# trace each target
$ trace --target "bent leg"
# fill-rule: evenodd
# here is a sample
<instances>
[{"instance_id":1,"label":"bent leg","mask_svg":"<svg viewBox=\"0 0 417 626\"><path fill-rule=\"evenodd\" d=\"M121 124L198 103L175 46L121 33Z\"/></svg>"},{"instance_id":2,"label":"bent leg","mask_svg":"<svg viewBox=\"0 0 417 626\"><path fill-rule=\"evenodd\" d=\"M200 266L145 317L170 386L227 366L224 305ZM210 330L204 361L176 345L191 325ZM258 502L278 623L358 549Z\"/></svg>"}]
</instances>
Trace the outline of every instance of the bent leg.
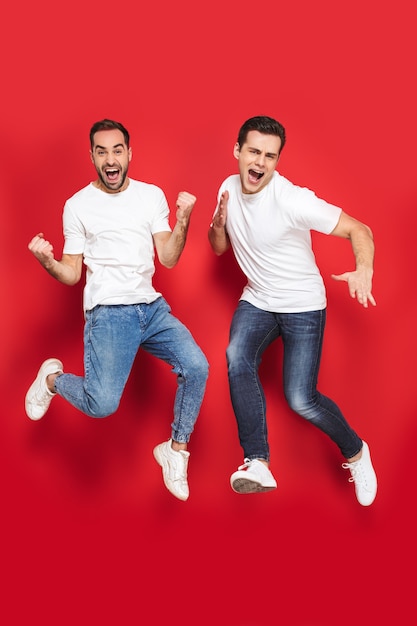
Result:
<instances>
[{"instance_id":1,"label":"bent leg","mask_svg":"<svg viewBox=\"0 0 417 626\"><path fill-rule=\"evenodd\" d=\"M207 359L190 332L178 319L171 314L169 306L163 298L159 298L157 301L148 306L147 313L146 330L141 348L172 366L172 370L177 378L177 389L174 404L174 418L171 425L172 431L172 439L179 443L188 443L199 414L205 391L209 368Z\"/></svg>"},{"instance_id":2,"label":"bent leg","mask_svg":"<svg viewBox=\"0 0 417 626\"><path fill-rule=\"evenodd\" d=\"M56 392L63 397L79 410L92 417L105 417L116 411L140 343L140 333L137 314L133 305L124 305L104 306L100 305L87 312L84 333L84 377L65 373L57 377L55 381Z\"/></svg>"}]
</instances>

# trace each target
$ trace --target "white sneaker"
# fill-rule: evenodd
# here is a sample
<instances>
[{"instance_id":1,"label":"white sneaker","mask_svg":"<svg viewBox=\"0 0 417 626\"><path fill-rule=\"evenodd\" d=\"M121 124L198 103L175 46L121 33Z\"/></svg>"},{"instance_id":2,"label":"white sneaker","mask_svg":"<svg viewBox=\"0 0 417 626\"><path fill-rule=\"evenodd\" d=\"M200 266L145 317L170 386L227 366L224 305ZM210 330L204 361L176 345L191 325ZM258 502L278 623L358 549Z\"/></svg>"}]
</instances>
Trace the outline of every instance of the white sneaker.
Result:
<instances>
[{"instance_id":1,"label":"white sneaker","mask_svg":"<svg viewBox=\"0 0 417 626\"><path fill-rule=\"evenodd\" d=\"M363 441L362 454L360 459L354 462L350 463L347 462L342 464L342 468L350 470L351 474L349 482L355 482L355 490L357 499L360 504L364 506L369 506L375 499L377 492L377 479L371 460L369 448L366 442Z\"/></svg>"},{"instance_id":2,"label":"white sneaker","mask_svg":"<svg viewBox=\"0 0 417 626\"><path fill-rule=\"evenodd\" d=\"M190 453L185 450L175 451L171 445L172 439L160 444L154 448L153 453L156 460L162 468L163 478L166 487L174 496L183 501L187 500L189 496L189 489L187 479L187 470L189 457Z\"/></svg>"},{"instance_id":3,"label":"white sneaker","mask_svg":"<svg viewBox=\"0 0 417 626\"><path fill-rule=\"evenodd\" d=\"M52 400L56 394L49 391L46 383L46 379L48 375L56 373L63 373L63 366L62 362L54 358L50 358L42 363L35 380L27 392L25 400L25 407L28 417L33 420L38 420L42 418L47 411Z\"/></svg>"},{"instance_id":4,"label":"white sneaker","mask_svg":"<svg viewBox=\"0 0 417 626\"><path fill-rule=\"evenodd\" d=\"M277 484L271 472L267 466L259 460L250 460L246 458L243 465L239 466L237 471L233 473L230 479L231 486L234 491L242 494L266 492L277 488Z\"/></svg>"}]
</instances>

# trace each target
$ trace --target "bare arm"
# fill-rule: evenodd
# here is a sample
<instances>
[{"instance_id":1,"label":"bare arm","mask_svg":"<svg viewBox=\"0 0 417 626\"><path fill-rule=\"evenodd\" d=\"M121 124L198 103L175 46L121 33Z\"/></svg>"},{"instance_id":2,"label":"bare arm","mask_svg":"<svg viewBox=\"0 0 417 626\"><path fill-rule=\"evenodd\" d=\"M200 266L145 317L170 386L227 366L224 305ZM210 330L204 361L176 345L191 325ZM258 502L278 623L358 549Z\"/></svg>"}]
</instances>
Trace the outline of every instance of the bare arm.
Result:
<instances>
[{"instance_id":1,"label":"bare arm","mask_svg":"<svg viewBox=\"0 0 417 626\"><path fill-rule=\"evenodd\" d=\"M350 239L355 259L356 265L355 271L345 273L338 275L332 275L332 278L338 281L344 281L348 283L349 292L352 298L356 298L360 304L367 309L369 301L375 307L376 302L372 294L373 260L374 262L374 243L372 231L369 227L343 212L342 211L339 221L337 225L331 234L339 237Z\"/></svg>"},{"instance_id":2,"label":"bare arm","mask_svg":"<svg viewBox=\"0 0 417 626\"><path fill-rule=\"evenodd\" d=\"M165 232L155 233L153 237L155 246L159 260L163 266L170 268L174 267L179 260L185 245L192 211L196 201L196 197L187 192L180 192L178 196L176 204L177 208L176 217L176 224L171 232Z\"/></svg>"},{"instance_id":3,"label":"bare arm","mask_svg":"<svg viewBox=\"0 0 417 626\"><path fill-rule=\"evenodd\" d=\"M222 193L218 206L208 233L208 237L212 248L216 255L222 255L230 246L230 241L226 230L227 208L229 195L228 190Z\"/></svg>"},{"instance_id":4,"label":"bare arm","mask_svg":"<svg viewBox=\"0 0 417 626\"><path fill-rule=\"evenodd\" d=\"M56 260L54 256L53 247L51 243L45 239L43 233L38 233L29 243L28 248L48 273L60 282L71 286L76 284L80 280L82 271L82 254L74 255L63 254L60 261Z\"/></svg>"}]
</instances>

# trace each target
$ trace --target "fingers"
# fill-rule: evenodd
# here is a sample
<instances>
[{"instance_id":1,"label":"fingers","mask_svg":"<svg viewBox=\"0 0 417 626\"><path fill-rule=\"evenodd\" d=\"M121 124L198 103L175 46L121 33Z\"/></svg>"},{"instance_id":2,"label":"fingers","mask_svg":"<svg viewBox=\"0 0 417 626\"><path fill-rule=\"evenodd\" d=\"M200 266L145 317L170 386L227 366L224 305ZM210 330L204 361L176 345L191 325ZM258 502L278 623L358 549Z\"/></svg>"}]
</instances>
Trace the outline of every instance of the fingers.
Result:
<instances>
[{"instance_id":1,"label":"fingers","mask_svg":"<svg viewBox=\"0 0 417 626\"><path fill-rule=\"evenodd\" d=\"M31 250L39 241L43 239L44 235L43 233L38 233L38 234L34 236L30 242L29 241L28 248Z\"/></svg>"},{"instance_id":2,"label":"fingers","mask_svg":"<svg viewBox=\"0 0 417 626\"><path fill-rule=\"evenodd\" d=\"M197 198L193 195L190 193L185 191L181 191L178 195L176 203L177 208L180 209L187 209L192 210L196 202Z\"/></svg>"},{"instance_id":3,"label":"fingers","mask_svg":"<svg viewBox=\"0 0 417 626\"><path fill-rule=\"evenodd\" d=\"M348 282L349 293L352 298L357 300L364 308L368 308L368 303L370 303L374 306L376 306L376 302L372 294L371 287L368 281L363 281L359 280L355 272L348 272L338 275L331 274L332 279L339 281Z\"/></svg>"},{"instance_id":4,"label":"fingers","mask_svg":"<svg viewBox=\"0 0 417 626\"><path fill-rule=\"evenodd\" d=\"M217 228L221 228L225 226L226 220L227 211L227 207L229 196L229 191L225 191L221 194L217 210L212 222L213 226Z\"/></svg>"},{"instance_id":5,"label":"fingers","mask_svg":"<svg viewBox=\"0 0 417 626\"><path fill-rule=\"evenodd\" d=\"M36 256L39 258L42 256L51 256L53 252L53 248L52 244L48 241L44 239L44 233L39 233L29 242L28 246L29 250Z\"/></svg>"},{"instance_id":6,"label":"fingers","mask_svg":"<svg viewBox=\"0 0 417 626\"><path fill-rule=\"evenodd\" d=\"M359 287L351 287L350 285L349 290L350 296L358 301L364 308L368 308L369 301L373 306L376 306L376 302L371 292L363 288Z\"/></svg>"},{"instance_id":7,"label":"fingers","mask_svg":"<svg viewBox=\"0 0 417 626\"><path fill-rule=\"evenodd\" d=\"M222 214L225 214L227 210L228 201L229 197L229 193L230 192L226 191L222 193L219 204L219 209Z\"/></svg>"},{"instance_id":8,"label":"fingers","mask_svg":"<svg viewBox=\"0 0 417 626\"><path fill-rule=\"evenodd\" d=\"M368 304L369 302L374 306L376 306L376 302L371 292L367 293L356 290L355 292L351 293L352 298L356 298L360 305L361 304L364 308L368 308Z\"/></svg>"}]
</instances>

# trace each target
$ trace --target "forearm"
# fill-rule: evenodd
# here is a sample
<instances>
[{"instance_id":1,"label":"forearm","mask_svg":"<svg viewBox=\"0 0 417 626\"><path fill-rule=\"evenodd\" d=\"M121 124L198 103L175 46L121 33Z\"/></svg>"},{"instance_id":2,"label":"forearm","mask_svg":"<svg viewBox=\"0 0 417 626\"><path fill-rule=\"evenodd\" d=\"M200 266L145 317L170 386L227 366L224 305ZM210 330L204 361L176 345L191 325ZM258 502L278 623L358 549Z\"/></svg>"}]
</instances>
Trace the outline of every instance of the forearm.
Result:
<instances>
[{"instance_id":1,"label":"forearm","mask_svg":"<svg viewBox=\"0 0 417 626\"><path fill-rule=\"evenodd\" d=\"M79 273L74 266L66 263L63 260L59 261L55 259L51 259L43 260L38 259L41 264L44 268L51 276L57 280L62 283L70 286L74 285L78 282L80 278Z\"/></svg>"},{"instance_id":2,"label":"forearm","mask_svg":"<svg viewBox=\"0 0 417 626\"><path fill-rule=\"evenodd\" d=\"M30 251L43 267L52 277L61 282L68 285L75 285L80 279L82 271L82 266L83 254L63 254L61 260L57 261L54 256L53 247L51 243L45 239L42 232L35 235L28 245Z\"/></svg>"},{"instance_id":3,"label":"forearm","mask_svg":"<svg viewBox=\"0 0 417 626\"><path fill-rule=\"evenodd\" d=\"M219 227L213 224L211 224L208 232L208 236L210 244L212 248L216 255L222 255L230 246L230 242L226 230L224 226Z\"/></svg>"},{"instance_id":4,"label":"forearm","mask_svg":"<svg viewBox=\"0 0 417 626\"><path fill-rule=\"evenodd\" d=\"M361 226L357 228L351 233L350 238L353 252L356 264L356 269L359 270L363 269L373 273L374 256L375 250L373 235L371 229L363 223Z\"/></svg>"},{"instance_id":5,"label":"forearm","mask_svg":"<svg viewBox=\"0 0 417 626\"><path fill-rule=\"evenodd\" d=\"M373 264L374 260L374 243L372 231L369 227L355 219L342 212L338 223L332 234L341 237L346 238L350 240L355 259L356 267L355 271L336 275L332 274L332 278L339 281L347 281L351 298L357 298L358 302L366 308L369 301L374 307L376 304L372 292Z\"/></svg>"},{"instance_id":6,"label":"forearm","mask_svg":"<svg viewBox=\"0 0 417 626\"><path fill-rule=\"evenodd\" d=\"M177 221L176 225L164 245L159 258L162 265L168 268L174 267L178 262L185 246L189 225L189 220Z\"/></svg>"}]
</instances>

